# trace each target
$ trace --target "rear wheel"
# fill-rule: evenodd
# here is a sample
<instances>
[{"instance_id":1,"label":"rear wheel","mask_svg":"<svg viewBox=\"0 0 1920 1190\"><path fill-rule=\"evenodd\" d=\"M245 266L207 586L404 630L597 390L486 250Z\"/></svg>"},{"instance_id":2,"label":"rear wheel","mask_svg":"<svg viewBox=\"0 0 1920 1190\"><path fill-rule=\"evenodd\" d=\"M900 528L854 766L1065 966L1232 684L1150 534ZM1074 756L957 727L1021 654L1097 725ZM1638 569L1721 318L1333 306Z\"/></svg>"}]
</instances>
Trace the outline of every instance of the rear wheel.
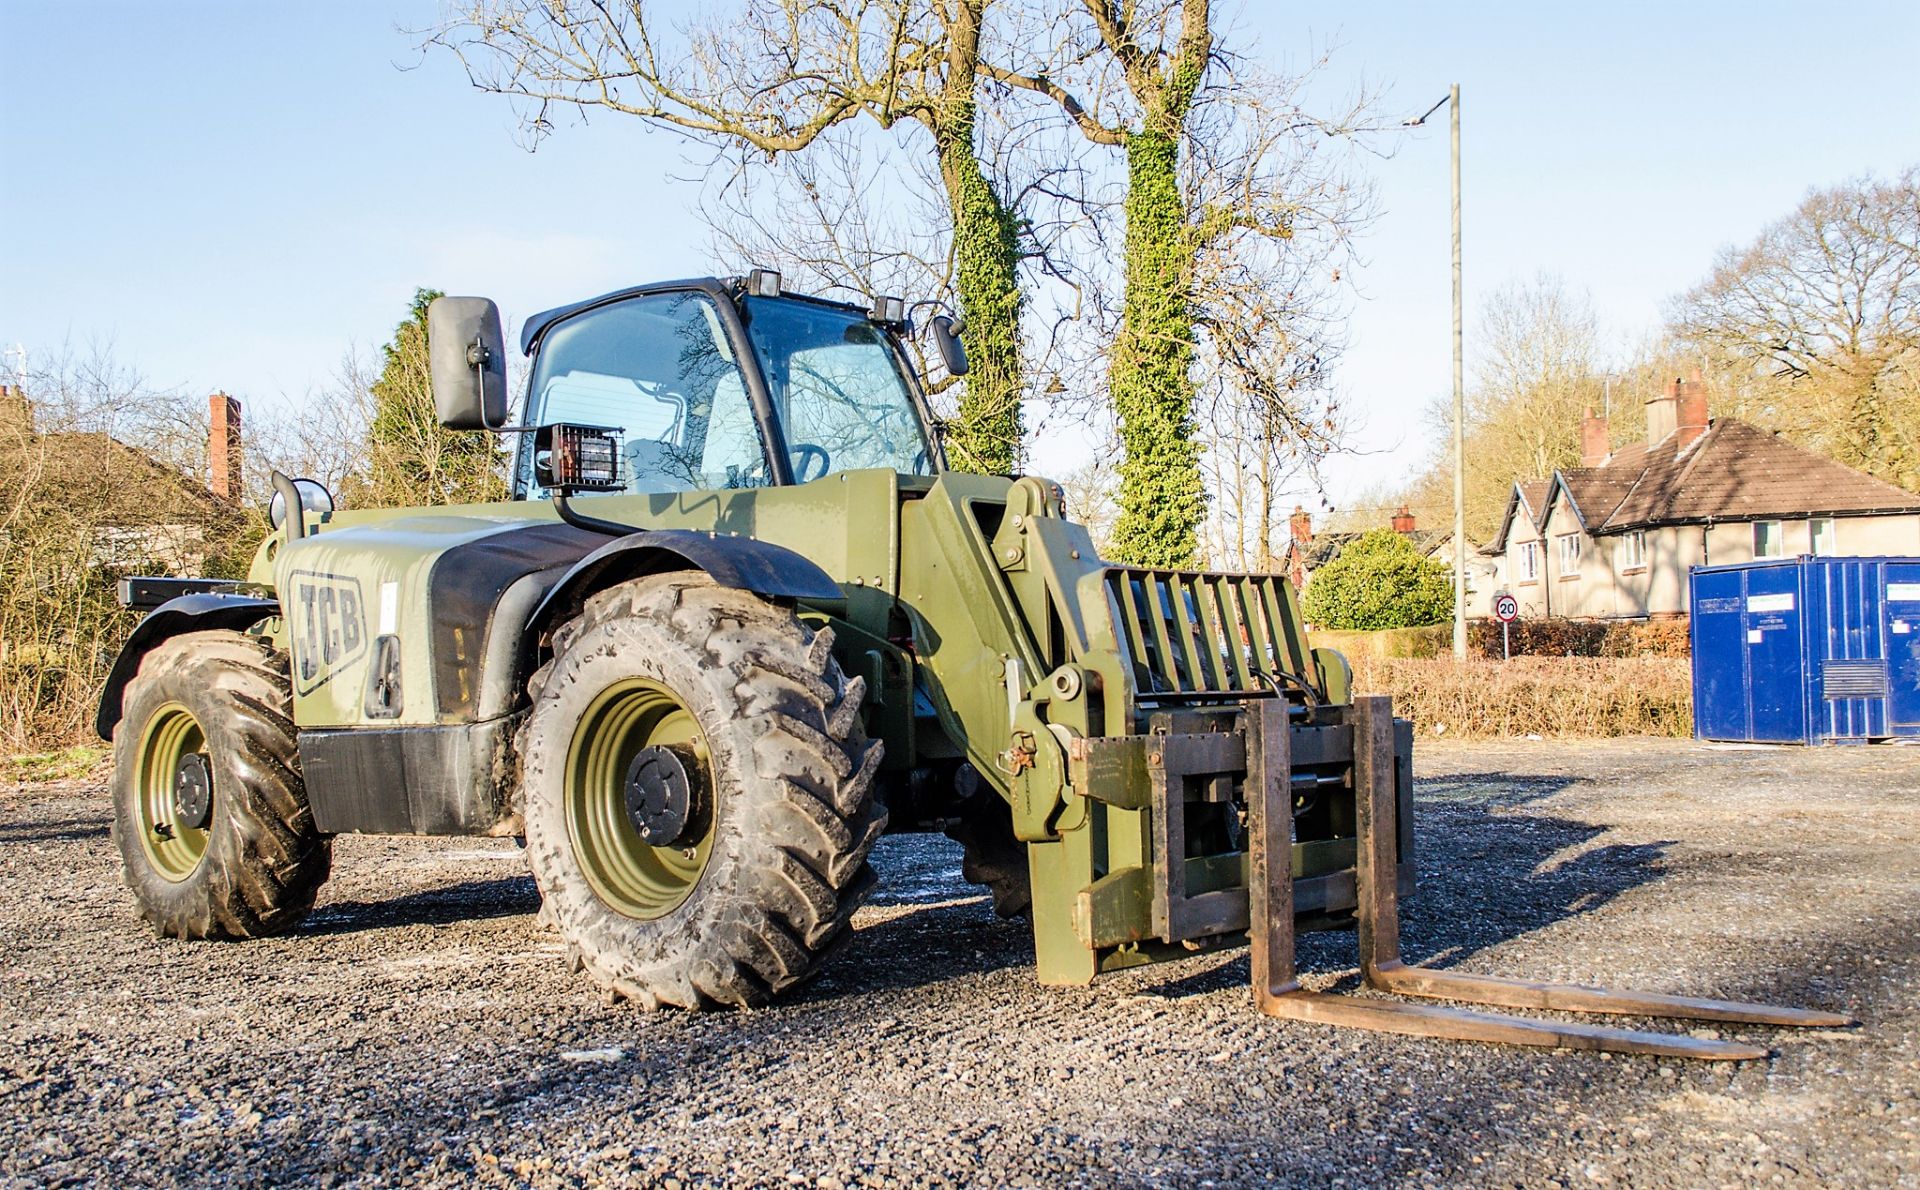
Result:
<instances>
[{"instance_id":1,"label":"rear wheel","mask_svg":"<svg viewBox=\"0 0 1920 1190\"><path fill-rule=\"evenodd\" d=\"M871 790L881 745L866 741L858 716L864 683L844 678L831 656L832 633L810 631L790 611L690 572L636 579L599 593L555 637L555 657L533 680L534 705L521 737L527 847L546 910L560 929L573 963L613 993L652 1006L754 1005L805 979L846 934L849 920L874 882L866 858L886 819Z\"/></svg>"},{"instance_id":2,"label":"rear wheel","mask_svg":"<svg viewBox=\"0 0 1920 1190\"><path fill-rule=\"evenodd\" d=\"M123 714L114 734L113 831L125 877L146 920L162 935L190 939L257 937L286 931L306 914L330 870L330 841L315 830L299 773L286 660L268 642L239 632L184 633L148 652L124 694Z\"/></svg>"}]
</instances>

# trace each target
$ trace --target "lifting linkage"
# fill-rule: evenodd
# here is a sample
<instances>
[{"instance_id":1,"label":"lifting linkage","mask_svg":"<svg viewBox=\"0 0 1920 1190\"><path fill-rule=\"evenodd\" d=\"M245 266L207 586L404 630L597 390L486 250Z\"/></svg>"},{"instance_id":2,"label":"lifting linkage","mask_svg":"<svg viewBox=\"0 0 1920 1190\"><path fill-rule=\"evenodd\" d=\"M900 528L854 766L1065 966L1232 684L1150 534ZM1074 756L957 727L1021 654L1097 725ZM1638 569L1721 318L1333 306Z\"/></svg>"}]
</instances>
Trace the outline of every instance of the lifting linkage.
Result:
<instances>
[{"instance_id":1,"label":"lifting linkage","mask_svg":"<svg viewBox=\"0 0 1920 1190\"><path fill-rule=\"evenodd\" d=\"M1249 880L1252 979L1256 1004L1263 1013L1276 1017L1409 1035L1718 1060L1762 1059L1770 1050L1754 1044L1311 991L1299 987L1295 965L1289 729L1284 699L1248 701L1247 799L1252 850ZM1393 770L1393 720L1388 697L1354 697L1351 716L1357 828L1356 912L1362 976L1367 987L1378 991L1497 1006L1785 1026L1846 1027L1858 1023L1845 1015L1773 1006L1438 971L1404 963L1400 958L1398 890L1396 876L1397 807Z\"/></svg>"}]
</instances>

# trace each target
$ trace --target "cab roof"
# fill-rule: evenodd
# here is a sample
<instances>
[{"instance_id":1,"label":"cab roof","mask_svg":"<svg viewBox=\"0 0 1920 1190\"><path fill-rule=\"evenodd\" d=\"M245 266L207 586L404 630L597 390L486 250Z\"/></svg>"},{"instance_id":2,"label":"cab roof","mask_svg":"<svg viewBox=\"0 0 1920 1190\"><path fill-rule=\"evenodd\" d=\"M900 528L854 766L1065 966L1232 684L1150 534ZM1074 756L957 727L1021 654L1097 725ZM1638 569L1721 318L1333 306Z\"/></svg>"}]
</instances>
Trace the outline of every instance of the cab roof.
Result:
<instances>
[{"instance_id":1,"label":"cab roof","mask_svg":"<svg viewBox=\"0 0 1920 1190\"><path fill-rule=\"evenodd\" d=\"M701 277L651 283L629 287L540 312L529 317L523 325L520 344L523 354L531 354L544 334L555 324L579 312L633 297L668 292L703 292L718 300L731 300L744 292L745 278ZM799 293L783 292L781 298L806 301L867 317L869 312L858 305Z\"/></svg>"}]
</instances>

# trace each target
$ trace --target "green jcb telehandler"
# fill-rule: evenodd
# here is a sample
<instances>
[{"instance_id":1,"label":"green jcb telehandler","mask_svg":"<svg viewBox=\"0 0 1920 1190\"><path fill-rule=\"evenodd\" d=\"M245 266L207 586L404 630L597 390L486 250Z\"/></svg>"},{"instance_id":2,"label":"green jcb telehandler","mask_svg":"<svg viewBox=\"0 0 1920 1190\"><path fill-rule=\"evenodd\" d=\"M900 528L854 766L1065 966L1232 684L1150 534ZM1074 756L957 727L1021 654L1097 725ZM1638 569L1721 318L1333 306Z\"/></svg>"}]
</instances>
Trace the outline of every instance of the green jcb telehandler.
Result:
<instances>
[{"instance_id":1,"label":"green jcb telehandler","mask_svg":"<svg viewBox=\"0 0 1920 1190\"><path fill-rule=\"evenodd\" d=\"M951 472L906 352L907 312L896 298L867 309L783 292L776 273L641 286L548 311L526 321L520 347L532 358L522 425L508 425L506 350L491 301L442 297L428 314L435 400L446 426L513 436L512 500L477 506L339 512L320 485L275 475L273 523L244 584L130 579L128 601L148 608L105 686L97 728L114 743L114 835L141 913L163 936L248 938L288 930L311 907L339 832L522 837L543 902L574 966L614 994L652 1006L758 1005L803 981L830 955L874 881L867 854L883 830L945 830L964 844L964 871L1004 913L1030 913L1042 983L1085 984L1101 973L1251 939L1255 999L1269 1014L1407 1033L1721 1058L1758 1057L1756 1046L1302 991L1294 979L1294 929L1356 924L1368 983L1394 992L1497 1004L1787 1024L1843 1024L1830 1014L1453 975L1400 963L1396 903L1412 887L1411 732L1379 697L1354 698L1343 658L1308 644L1292 590L1281 576L1146 570L1103 562L1051 482ZM924 329L952 372L966 370L955 323L939 314Z\"/></svg>"}]
</instances>

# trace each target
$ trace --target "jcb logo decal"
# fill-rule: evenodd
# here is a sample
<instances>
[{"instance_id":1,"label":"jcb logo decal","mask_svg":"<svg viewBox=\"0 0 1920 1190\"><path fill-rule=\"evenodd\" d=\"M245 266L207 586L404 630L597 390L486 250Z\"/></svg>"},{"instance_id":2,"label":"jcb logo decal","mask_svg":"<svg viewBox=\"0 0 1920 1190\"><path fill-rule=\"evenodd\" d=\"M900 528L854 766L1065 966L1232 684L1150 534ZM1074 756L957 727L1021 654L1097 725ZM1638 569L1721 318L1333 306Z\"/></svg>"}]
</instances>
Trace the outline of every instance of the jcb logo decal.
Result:
<instances>
[{"instance_id":1,"label":"jcb logo decal","mask_svg":"<svg viewBox=\"0 0 1920 1190\"><path fill-rule=\"evenodd\" d=\"M367 640L363 601L358 580L350 577L296 571L292 575L292 633L296 689L303 695L315 690L343 666L358 658L365 649Z\"/></svg>"}]
</instances>

